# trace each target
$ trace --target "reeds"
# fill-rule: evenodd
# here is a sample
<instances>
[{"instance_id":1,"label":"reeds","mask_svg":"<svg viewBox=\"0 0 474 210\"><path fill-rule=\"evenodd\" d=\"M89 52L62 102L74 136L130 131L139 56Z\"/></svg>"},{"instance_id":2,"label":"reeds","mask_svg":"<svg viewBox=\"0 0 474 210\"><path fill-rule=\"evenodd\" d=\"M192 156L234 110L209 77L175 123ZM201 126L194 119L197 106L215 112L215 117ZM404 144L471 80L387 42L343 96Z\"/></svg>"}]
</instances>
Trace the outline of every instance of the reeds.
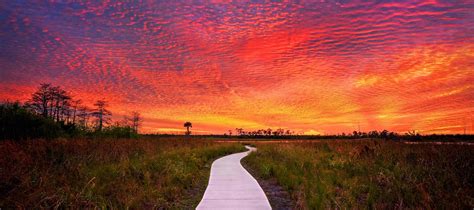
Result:
<instances>
[{"instance_id":1,"label":"reeds","mask_svg":"<svg viewBox=\"0 0 474 210\"><path fill-rule=\"evenodd\" d=\"M463 145L409 145L397 142L378 140L329 140L317 142L274 144L257 144L258 152L250 155L244 160L264 178L276 178L280 185L288 190L300 209L329 209L337 208L364 209L368 208L385 209L430 209L434 208L447 209L472 209L474 205L474 147Z\"/></svg>"},{"instance_id":2,"label":"reeds","mask_svg":"<svg viewBox=\"0 0 474 210\"><path fill-rule=\"evenodd\" d=\"M25 208L30 209L49 208L192 208L197 204L206 187L211 163L214 159L227 154L243 150L242 146L238 144L223 144L205 140L169 138L165 139L147 138L149 139L127 139L115 140L111 139L93 140L81 139L59 140L34 140L21 142L5 141L0 141L0 208Z\"/></svg>"}]
</instances>

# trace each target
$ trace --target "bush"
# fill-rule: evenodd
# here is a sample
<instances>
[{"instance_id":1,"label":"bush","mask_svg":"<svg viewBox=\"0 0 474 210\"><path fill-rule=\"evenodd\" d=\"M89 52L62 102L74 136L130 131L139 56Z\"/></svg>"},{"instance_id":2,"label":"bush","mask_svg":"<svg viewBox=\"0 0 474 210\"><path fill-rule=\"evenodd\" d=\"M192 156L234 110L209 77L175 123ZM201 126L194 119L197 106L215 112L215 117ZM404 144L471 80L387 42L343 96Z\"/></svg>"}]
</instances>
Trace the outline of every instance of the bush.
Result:
<instances>
[{"instance_id":1,"label":"bush","mask_svg":"<svg viewBox=\"0 0 474 210\"><path fill-rule=\"evenodd\" d=\"M112 126L106 127L101 131L97 131L93 133L93 136L98 137L118 138L137 138L138 136L131 127L127 126L114 125Z\"/></svg>"},{"instance_id":2,"label":"bush","mask_svg":"<svg viewBox=\"0 0 474 210\"><path fill-rule=\"evenodd\" d=\"M17 140L21 140L35 138L45 138L49 139L58 137L62 134L62 130L60 126L52 120L48 118L44 118L32 112L26 108L22 106L17 102L15 103L6 103L0 104L0 140L9 139Z\"/></svg>"}]
</instances>

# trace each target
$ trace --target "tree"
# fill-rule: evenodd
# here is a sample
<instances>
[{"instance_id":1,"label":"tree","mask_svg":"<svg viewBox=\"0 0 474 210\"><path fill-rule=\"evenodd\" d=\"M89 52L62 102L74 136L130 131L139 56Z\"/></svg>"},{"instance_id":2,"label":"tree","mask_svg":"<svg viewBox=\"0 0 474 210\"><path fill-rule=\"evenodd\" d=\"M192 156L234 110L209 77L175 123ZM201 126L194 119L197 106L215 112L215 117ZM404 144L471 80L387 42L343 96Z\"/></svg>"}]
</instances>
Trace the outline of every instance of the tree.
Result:
<instances>
[{"instance_id":1,"label":"tree","mask_svg":"<svg viewBox=\"0 0 474 210\"><path fill-rule=\"evenodd\" d=\"M70 100L72 99L70 95L64 90L62 89L58 86L56 91L54 97L56 101L56 122L65 121L65 117L68 112L69 112L70 108Z\"/></svg>"},{"instance_id":2,"label":"tree","mask_svg":"<svg viewBox=\"0 0 474 210\"><path fill-rule=\"evenodd\" d=\"M388 138L389 132L390 131L384 130L380 132L380 137L385 139Z\"/></svg>"},{"instance_id":3,"label":"tree","mask_svg":"<svg viewBox=\"0 0 474 210\"><path fill-rule=\"evenodd\" d=\"M359 133L357 131L353 131L353 136L354 138L358 138L359 137Z\"/></svg>"},{"instance_id":4,"label":"tree","mask_svg":"<svg viewBox=\"0 0 474 210\"><path fill-rule=\"evenodd\" d=\"M78 121L79 125L83 127L83 128L87 128L90 115L91 115L91 109L86 106L80 106L77 108L77 112L76 116L77 116L79 120Z\"/></svg>"},{"instance_id":5,"label":"tree","mask_svg":"<svg viewBox=\"0 0 474 210\"><path fill-rule=\"evenodd\" d=\"M77 110L78 112L79 106L82 102L82 100L78 99L80 100L74 100L72 103L72 109L73 107L72 116L73 114L72 120L72 124L75 124L76 122Z\"/></svg>"},{"instance_id":6,"label":"tree","mask_svg":"<svg viewBox=\"0 0 474 210\"><path fill-rule=\"evenodd\" d=\"M272 135L272 129L270 128L267 129L267 134L268 136Z\"/></svg>"},{"instance_id":7,"label":"tree","mask_svg":"<svg viewBox=\"0 0 474 210\"><path fill-rule=\"evenodd\" d=\"M139 113L135 111L131 113L132 117L131 115L131 126L132 128L136 135L138 133L138 129L141 124L142 120L140 113Z\"/></svg>"},{"instance_id":8,"label":"tree","mask_svg":"<svg viewBox=\"0 0 474 210\"><path fill-rule=\"evenodd\" d=\"M243 135L244 132L242 128L235 128L237 134L238 133L239 135Z\"/></svg>"},{"instance_id":9,"label":"tree","mask_svg":"<svg viewBox=\"0 0 474 210\"><path fill-rule=\"evenodd\" d=\"M375 131L370 131L368 134L369 137L374 138L378 138L379 136L379 134L377 130L373 130Z\"/></svg>"},{"instance_id":10,"label":"tree","mask_svg":"<svg viewBox=\"0 0 474 210\"><path fill-rule=\"evenodd\" d=\"M52 96L51 95L51 84L47 83L42 83L44 84L40 84L40 86L36 92L32 94L32 97L27 103L33 110L40 114L44 117L48 117L49 115L48 109L48 105L51 100Z\"/></svg>"},{"instance_id":11,"label":"tree","mask_svg":"<svg viewBox=\"0 0 474 210\"><path fill-rule=\"evenodd\" d=\"M187 128L186 135L190 135L191 134L190 127L192 127L192 123L190 122L186 122L183 124L185 125L183 126Z\"/></svg>"},{"instance_id":12,"label":"tree","mask_svg":"<svg viewBox=\"0 0 474 210\"><path fill-rule=\"evenodd\" d=\"M32 108L35 112L45 117L49 117L57 122L63 122L68 119L71 113L71 102L72 97L64 90L58 86L53 86L48 83L42 83L36 92L32 94L32 98L27 102L28 107Z\"/></svg>"},{"instance_id":13,"label":"tree","mask_svg":"<svg viewBox=\"0 0 474 210\"><path fill-rule=\"evenodd\" d=\"M97 118L97 129L98 131L102 131L103 125L104 124L108 123L110 119L109 117L110 117L112 113L106 108L108 105L107 101L103 100L99 100L93 105L97 108L90 114L95 117Z\"/></svg>"}]
</instances>

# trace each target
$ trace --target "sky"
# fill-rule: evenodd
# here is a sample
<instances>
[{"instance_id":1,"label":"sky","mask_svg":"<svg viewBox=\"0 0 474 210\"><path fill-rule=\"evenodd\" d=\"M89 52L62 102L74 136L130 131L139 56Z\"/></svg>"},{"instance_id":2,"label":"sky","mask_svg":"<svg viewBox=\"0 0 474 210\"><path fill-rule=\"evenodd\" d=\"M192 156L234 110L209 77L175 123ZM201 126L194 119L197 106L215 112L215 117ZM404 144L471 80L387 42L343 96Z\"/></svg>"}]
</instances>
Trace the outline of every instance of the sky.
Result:
<instances>
[{"instance_id":1,"label":"sky","mask_svg":"<svg viewBox=\"0 0 474 210\"><path fill-rule=\"evenodd\" d=\"M77 3L70 1L0 1L0 101L26 101L41 83L51 83L62 87L89 105L102 98L108 101L115 120L133 111L139 111L144 118L141 133L184 133L183 123L190 120L193 124L193 132L199 134L211 133L220 134L239 127L248 130L268 128L283 128L306 134L333 134L361 129L365 131L385 129L402 133L412 130L422 133L474 133L474 1L330 1L265 2L187 1L135 1L131 3L115 2L106 0Z\"/></svg>"}]
</instances>

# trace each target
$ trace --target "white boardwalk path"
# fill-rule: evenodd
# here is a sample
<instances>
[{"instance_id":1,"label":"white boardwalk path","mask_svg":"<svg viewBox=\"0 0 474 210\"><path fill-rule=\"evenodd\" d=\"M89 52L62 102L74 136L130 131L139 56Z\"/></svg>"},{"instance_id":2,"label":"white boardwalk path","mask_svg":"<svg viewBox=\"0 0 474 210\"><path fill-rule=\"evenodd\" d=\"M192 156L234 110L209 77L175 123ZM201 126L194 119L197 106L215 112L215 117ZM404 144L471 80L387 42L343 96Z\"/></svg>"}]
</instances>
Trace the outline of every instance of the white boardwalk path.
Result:
<instances>
[{"instance_id":1,"label":"white boardwalk path","mask_svg":"<svg viewBox=\"0 0 474 210\"><path fill-rule=\"evenodd\" d=\"M240 160L256 149L251 147L246 146L249 151L228 155L214 161L211 167L211 171L209 183L202 199L196 209L200 210L201 209L272 209L264 192L258 183L243 167L240 163Z\"/></svg>"}]
</instances>

